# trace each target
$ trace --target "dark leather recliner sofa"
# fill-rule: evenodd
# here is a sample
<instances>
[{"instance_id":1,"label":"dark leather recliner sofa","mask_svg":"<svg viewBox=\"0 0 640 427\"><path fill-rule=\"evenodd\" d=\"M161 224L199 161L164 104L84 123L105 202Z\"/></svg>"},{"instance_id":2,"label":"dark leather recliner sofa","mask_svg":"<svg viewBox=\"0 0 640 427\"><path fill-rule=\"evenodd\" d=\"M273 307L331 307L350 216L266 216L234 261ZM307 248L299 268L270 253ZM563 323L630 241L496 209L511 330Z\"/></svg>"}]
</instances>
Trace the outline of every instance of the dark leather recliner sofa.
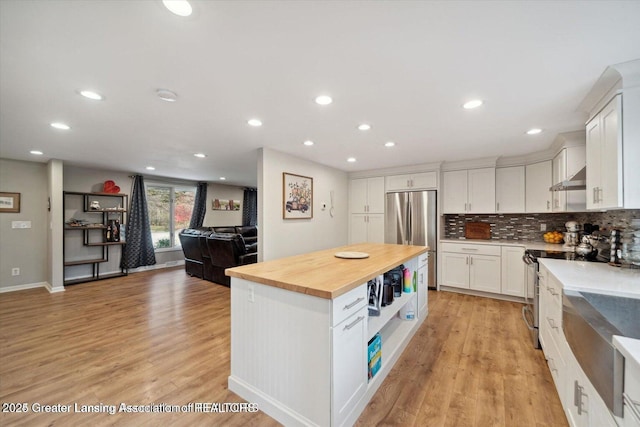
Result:
<instances>
[{"instance_id":1,"label":"dark leather recliner sofa","mask_svg":"<svg viewBox=\"0 0 640 427\"><path fill-rule=\"evenodd\" d=\"M184 229L179 234L185 258L185 270L188 275L228 286L230 285L230 278L223 273L226 268L253 263L257 262L257 228L253 226L235 226L233 227L204 227L197 229ZM241 231L247 234L247 242L242 234L235 231Z\"/></svg>"}]
</instances>

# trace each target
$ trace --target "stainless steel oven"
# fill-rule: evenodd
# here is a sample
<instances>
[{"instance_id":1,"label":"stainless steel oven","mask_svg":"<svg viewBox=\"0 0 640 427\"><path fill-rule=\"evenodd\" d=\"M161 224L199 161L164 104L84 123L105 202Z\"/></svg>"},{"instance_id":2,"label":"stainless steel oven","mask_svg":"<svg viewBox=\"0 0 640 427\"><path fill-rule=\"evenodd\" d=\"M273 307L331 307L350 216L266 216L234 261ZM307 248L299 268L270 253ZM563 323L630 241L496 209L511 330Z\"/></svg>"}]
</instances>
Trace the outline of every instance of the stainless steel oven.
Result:
<instances>
[{"instance_id":1,"label":"stainless steel oven","mask_svg":"<svg viewBox=\"0 0 640 427\"><path fill-rule=\"evenodd\" d=\"M539 281L538 272L539 268L535 254L527 250L522 257L526 265L526 283L525 304L522 309L522 315L525 322L530 331L534 348L540 349L539 336Z\"/></svg>"}]
</instances>

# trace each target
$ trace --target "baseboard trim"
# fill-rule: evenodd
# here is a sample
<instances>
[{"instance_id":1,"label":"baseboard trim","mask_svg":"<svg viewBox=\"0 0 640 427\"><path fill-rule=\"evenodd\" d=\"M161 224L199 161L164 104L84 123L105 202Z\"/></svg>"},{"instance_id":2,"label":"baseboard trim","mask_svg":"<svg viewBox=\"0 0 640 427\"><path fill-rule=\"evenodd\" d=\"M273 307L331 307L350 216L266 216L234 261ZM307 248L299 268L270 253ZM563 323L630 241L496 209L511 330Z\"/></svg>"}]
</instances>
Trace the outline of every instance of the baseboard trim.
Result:
<instances>
[{"instance_id":1,"label":"baseboard trim","mask_svg":"<svg viewBox=\"0 0 640 427\"><path fill-rule=\"evenodd\" d=\"M25 290L37 288L43 288L47 289L50 293L64 291L64 289L58 290L54 290L52 286L47 282L37 282L33 283L3 287L0 288L0 293L12 292Z\"/></svg>"},{"instance_id":2,"label":"baseboard trim","mask_svg":"<svg viewBox=\"0 0 640 427\"><path fill-rule=\"evenodd\" d=\"M444 291L469 295L481 297L485 297L507 301L519 303L525 303L525 299L522 297L517 297L508 295L498 294L486 292L463 288L452 287L441 285L440 287L440 291Z\"/></svg>"}]
</instances>

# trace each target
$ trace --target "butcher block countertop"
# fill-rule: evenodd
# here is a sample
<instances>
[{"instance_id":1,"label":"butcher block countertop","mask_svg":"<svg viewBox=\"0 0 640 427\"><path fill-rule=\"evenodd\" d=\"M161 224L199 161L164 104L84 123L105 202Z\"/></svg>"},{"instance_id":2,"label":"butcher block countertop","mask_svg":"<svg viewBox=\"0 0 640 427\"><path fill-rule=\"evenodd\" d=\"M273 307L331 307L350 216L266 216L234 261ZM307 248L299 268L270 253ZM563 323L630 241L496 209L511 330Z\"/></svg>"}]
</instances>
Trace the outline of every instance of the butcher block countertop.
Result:
<instances>
[{"instance_id":1,"label":"butcher block countertop","mask_svg":"<svg viewBox=\"0 0 640 427\"><path fill-rule=\"evenodd\" d=\"M379 275L429 250L427 246L412 246L406 245L362 243L313 252L274 260L225 269L225 275L327 299L333 299ZM336 252L364 252L369 254L369 258L357 259L343 259L335 257Z\"/></svg>"}]
</instances>

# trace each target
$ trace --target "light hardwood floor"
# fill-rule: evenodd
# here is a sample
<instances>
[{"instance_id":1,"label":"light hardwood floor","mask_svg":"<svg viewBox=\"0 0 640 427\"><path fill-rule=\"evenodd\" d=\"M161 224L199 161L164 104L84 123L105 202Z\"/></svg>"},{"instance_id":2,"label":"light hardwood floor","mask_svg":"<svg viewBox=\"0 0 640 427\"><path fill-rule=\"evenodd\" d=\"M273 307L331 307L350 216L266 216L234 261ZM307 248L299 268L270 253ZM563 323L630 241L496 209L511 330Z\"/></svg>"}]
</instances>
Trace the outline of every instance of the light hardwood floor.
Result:
<instances>
[{"instance_id":1,"label":"light hardwood floor","mask_svg":"<svg viewBox=\"0 0 640 427\"><path fill-rule=\"evenodd\" d=\"M263 413L115 413L33 413L32 404L61 405L142 405L155 404L185 405L191 402L243 402L240 398L227 390L227 377L230 371L230 337L229 288L188 277L181 267L133 274L126 277L72 286L61 294L49 294L44 288L0 294L0 403L29 403L29 412L20 414L0 413L0 426L70 426L85 425L151 426L238 425L271 426L279 424ZM429 292L429 315L390 374L359 419L358 426L386 425L403 426L566 426L566 421L542 352L531 348L518 304L445 292Z\"/></svg>"}]
</instances>

